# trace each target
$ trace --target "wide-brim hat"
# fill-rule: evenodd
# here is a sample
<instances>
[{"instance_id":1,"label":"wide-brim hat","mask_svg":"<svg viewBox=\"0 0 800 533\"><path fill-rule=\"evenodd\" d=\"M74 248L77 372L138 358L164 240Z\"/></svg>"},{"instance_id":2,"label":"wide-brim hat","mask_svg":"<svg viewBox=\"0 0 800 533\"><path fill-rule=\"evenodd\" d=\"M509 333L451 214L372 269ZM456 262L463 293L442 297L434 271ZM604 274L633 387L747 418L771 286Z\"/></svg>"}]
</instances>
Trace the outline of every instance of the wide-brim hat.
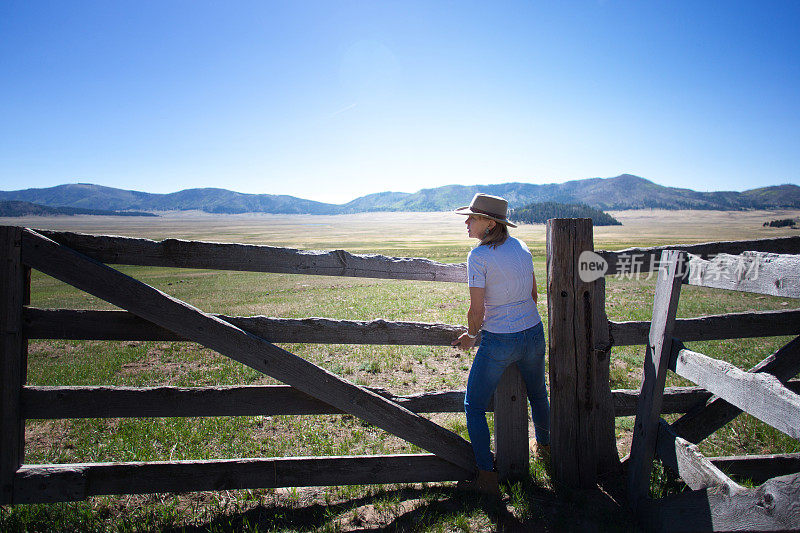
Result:
<instances>
[{"instance_id":1,"label":"wide-brim hat","mask_svg":"<svg viewBox=\"0 0 800 533\"><path fill-rule=\"evenodd\" d=\"M504 198L485 194L477 193L473 198L469 206L460 207L455 210L455 213L466 215L477 215L485 217L510 227L516 227L516 225L507 220L508 203Z\"/></svg>"}]
</instances>

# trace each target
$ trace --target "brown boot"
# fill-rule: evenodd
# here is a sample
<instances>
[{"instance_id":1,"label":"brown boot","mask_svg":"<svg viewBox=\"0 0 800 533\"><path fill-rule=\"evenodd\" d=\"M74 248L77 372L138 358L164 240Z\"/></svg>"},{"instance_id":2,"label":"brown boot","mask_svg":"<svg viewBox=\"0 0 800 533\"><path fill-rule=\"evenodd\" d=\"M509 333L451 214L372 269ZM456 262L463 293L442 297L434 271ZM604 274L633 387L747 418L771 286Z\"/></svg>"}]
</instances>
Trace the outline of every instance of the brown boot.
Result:
<instances>
[{"instance_id":1,"label":"brown boot","mask_svg":"<svg viewBox=\"0 0 800 533\"><path fill-rule=\"evenodd\" d=\"M460 490L472 491L476 492L499 499L501 495L499 488L498 472L490 471L478 470L476 477L472 480L467 481L463 480L458 482L457 487Z\"/></svg>"},{"instance_id":2,"label":"brown boot","mask_svg":"<svg viewBox=\"0 0 800 533\"><path fill-rule=\"evenodd\" d=\"M481 493L494 498L500 498L501 496L499 485L498 474L494 471L489 471L479 470L475 482L476 490Z\"/></svg>"}]
</instances>

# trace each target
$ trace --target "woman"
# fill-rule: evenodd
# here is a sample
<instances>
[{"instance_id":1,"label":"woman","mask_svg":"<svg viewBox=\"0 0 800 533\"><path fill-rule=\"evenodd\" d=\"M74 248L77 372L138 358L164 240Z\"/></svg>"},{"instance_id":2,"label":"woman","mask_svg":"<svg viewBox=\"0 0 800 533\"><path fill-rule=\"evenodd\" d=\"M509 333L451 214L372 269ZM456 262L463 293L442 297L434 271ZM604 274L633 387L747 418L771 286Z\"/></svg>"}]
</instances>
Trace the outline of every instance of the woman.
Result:
<instances>
[{"instance_id":1,"label":"woman","mask_svg":"<svg viewBox=\"0 0 800 533\"><path fill-rule=\"evenodd\" d=\"M470 305L467 317L469 329L451 344L466 351L474 346L477 335L481 332L480 344L470 371L464 403L468 430L478 468L478 475L474 484L476 490L499 496L498 479L489 445L490 439L485 411L503 373L509 365L516 363L526 384L538 447L549 446L549 406L545 381L545 342L542 323L537 308L538 296L531 255L525 243L509 235L507 227L517 227L507 220L507 201L499 197L476 193L469 207L458 208L455 213L469 215L466 221L469 237L480 240L480 244L469 253L467 263Z\"/></svg>"}]
</instances>

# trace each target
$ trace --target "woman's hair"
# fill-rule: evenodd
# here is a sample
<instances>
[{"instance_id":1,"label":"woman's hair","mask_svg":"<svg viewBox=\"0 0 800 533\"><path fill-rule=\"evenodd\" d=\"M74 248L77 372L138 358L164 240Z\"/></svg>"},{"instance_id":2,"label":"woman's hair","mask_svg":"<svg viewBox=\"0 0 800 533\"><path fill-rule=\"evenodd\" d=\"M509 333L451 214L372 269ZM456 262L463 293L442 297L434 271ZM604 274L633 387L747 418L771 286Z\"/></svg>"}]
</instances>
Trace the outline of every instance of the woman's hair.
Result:
<instances>
[{"instance_id":1,"label":"woman's hair","mask_svg":"<svg viewBox=\"0 0 800 533\"><path fill-rule=\"evenodd\" d=\"M481 240L480 245L488 245L493 248L504 243L509 236L507 225L497 222L485 237Z\"/></svg>"}]
</instances>

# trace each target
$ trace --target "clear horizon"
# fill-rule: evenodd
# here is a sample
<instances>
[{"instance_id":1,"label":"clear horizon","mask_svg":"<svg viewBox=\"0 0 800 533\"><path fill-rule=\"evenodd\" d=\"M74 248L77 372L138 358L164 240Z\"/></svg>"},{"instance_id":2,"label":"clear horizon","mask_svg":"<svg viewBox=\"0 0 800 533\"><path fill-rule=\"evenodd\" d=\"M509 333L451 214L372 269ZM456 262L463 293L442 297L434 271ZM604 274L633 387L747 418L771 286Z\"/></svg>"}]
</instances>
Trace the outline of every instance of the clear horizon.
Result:
<instances>
[{"instance_id":1,"label":"clear horizon","mask_svg":"<svg viewBox=\"0 0 800 533\"><path fill-rule=\"evenodd\" d=\"M800 184L800 97L800 2L643 3L600 0L570 3L510 2L500 4L432 2L238 2L230 5L207 2L6 2L0 5L0 54L5 80L0 86L0 190L15 190L81 182L154 193L213 187L253 194L283 194L337 205L378 191L410 192L452 184L553 183L631 173L665 186L704 191L739 191L772 185Z\"/></svg>"}]
</instances>

